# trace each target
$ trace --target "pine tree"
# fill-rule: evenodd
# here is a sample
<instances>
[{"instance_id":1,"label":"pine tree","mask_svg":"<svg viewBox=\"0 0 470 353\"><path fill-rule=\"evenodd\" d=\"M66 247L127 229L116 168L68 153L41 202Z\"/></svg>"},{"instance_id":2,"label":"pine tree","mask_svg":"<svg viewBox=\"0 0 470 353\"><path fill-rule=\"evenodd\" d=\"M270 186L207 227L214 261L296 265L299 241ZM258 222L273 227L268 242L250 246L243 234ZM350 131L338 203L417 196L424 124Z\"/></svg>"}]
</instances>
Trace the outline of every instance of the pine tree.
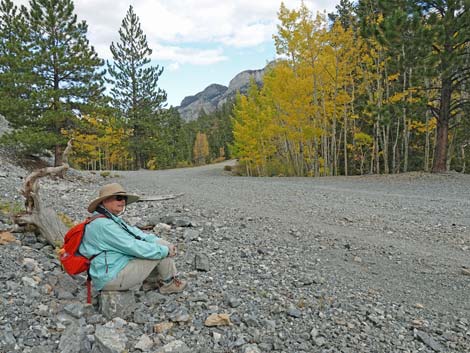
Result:
<instances>
[{"instance_id":1,"label":"pine tree","mask_svg":"<svg viewBox=\"0 0 470 353\"><path fill-rule=\"evenodd\" d=\"M459 119L465 116L465 107L469 105L468 90L470 75L468 38L470 37L470 2L459 0L420 1L402 0L393 2L384 0L361 0L358 4L358 14L369 31L362 31L365 36L374 36L389 52L390 67L395 64L400 71L404 86L413 86L421 88L419 94L430 97L426 107L437 120L433 165L432 172L441 172L447 169L450 126L457 127ZM383 20L379 25L370 26L371 22L367 14L382 14ZM408 99L403 109L409 109L412 99ZM406 137L408 127L404 127L404 136ZM425 116L427 112L420 115ZM405 161L407 155L405 150Z\"/></svg>"},{"instance_id":2,"label":"pine tree","mask_svg":"<svg viewBox=\"0 0 470 353\"><path fill-rule=\"evenodd\" d=\"M456 122L458 116L462 116L465 108L470 104L470 99L468 95L468 86L470 82L470 52L469 48L470 28L470 1L452 0L431 1L416 1L417 8L423 27L422 36L418 42L423 43L423 38L428 39L424 43L428 51L425 60L429 66L437 69L438 76L437 85L438 105L431 104L431 109L437 120L436 141L432 172L444 172L447 168L449 127L452 122Z\"/></svg>"},{"instance_id":3,"label":"pine tree","mask_svg":"<svg viewBox=\"0 0 470 353\"><path fill-rule=\"evenodd\" d=\"M157 114L154 120L154 135L151 139L155 141L153 149L149 153L149 158L155 161L158 168L165 168L177 166L178 162L191 159L190 154L186 156L185 152L183 126L183 121L176 109L172 107L167 110L163 110Z\"/></svg>"},{"instance_id":4,"label":"pine tree","mask_svg":"<svg viewBox=\"0 0 470 353\"><path fill-rule=\"evenodd\" d=\"M110 48L113 58L113 62L108 64L110 78L108 82L113 85L111 92L114 106L118 109L128 122L133 131L133 136L131 144L131 148L136 167L145 167L147 160L155 147L155 127L155 123L161 113L166 101L166 92L158 87L158 81L164 69L157 66L149 66L152 49L149 48L146 37L141 28L139 19L131 5L119 29L120 41L117 43L112 43Z\"/></svg>"},{"instance_id":5,"label":"pine tree","mask_svg":"<svg viewBox=\"0 0 470 353\"><path fill-rule=\"evenodd\" d=\"M328 13L328 17L331 22L335 23L339 21L344 29L354 28L355 26L356 19L354 15L355 7L352 1L348 0L340 0L340 3L335 7L338 13Z\"/></svg>"},{"instance_id":6,"label":"pine tree","mask_svg":"<svg viewBox=\"0 0 470 353\"><path fill-rule=\"evenodd\" d=\"M37 78L32 69L32 54L30 53L31 43L29 37L28 28L25 21L26 15L26 9L15 7L11 0L2 0L0 4L0 114L4 115L13 127L17 128L25 125L33 114L33 101L32 96L34 92L33 88Z\"/></svg>"},{"instance_id":7,"label":"pine tree","mask_svg":"<svg viewBox=\"0 0 470 353\"><path fill-rule=\"evenodd\" d=\"M33 46L31 51L35 54L34 63L34 70L41 79L37 87L38 96L37 104L41 112L38 123L43 135L48 134L48 147L55 147L55 165L59 165L65 140L61 133L62 129L71 127L75 124L76 116L83 108L99 98L103 90L101 66L102 62L87 39L87 24L83 21L78 23L72 0L30 0L30 9L28 18Z\"/></svg>"}]
</instances>

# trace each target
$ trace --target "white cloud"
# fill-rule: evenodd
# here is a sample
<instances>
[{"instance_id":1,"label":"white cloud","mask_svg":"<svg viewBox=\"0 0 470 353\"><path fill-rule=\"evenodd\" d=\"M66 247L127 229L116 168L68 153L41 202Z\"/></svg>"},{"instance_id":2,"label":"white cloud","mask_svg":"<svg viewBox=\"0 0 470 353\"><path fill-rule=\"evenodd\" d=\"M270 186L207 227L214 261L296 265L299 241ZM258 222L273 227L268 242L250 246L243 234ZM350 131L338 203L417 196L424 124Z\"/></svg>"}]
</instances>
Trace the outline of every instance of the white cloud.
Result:
<instances>
[{"instance_id":1,"label":"white cloud","mask_svg":"<svg viewBox=\"0 0 470 353\"><path fill-rule=\"evenodd\" d=\"M179 70L180 66L180 64L176 62L174 62L169 65L168 64L168 69L171 73L172 72Z\"/></svg>"},{"instance_id":2,"label":"white cloud","mask_svg":"<svg viewBox=\"0 0 470 353\"><path fill-rule=\"evenodd\" d=\"M228 1L212 0L76 0L74 4L79 20L85 20L89 27L88 37L101 57L110 59L109 45L113 42L119 41L118 31L130 4L134 7L150 46L154 49L153 58L158 59L164 58L180 63L195 63L201 65L209 65L226 59L223 54L221 49L206 49L210 46L218 48L223 47L252 48L272 40L272 34L276 31L277 15L281 1L269 0L234 0ZM336 1L318 0L304 0L305 4L313 11L321 10L326 8L331 12ZM299 8L301 0L284 0L285 5L289 8ZM13 0L18 4L24 4L28 0ZM187 45L192 49L184 49Z\"/></svg>"},{"instance_id":3,"label":"white cloud","mask_svg":"<svg viewBox=\"0 0 470 353\"><path fill-rule=\"evenodd\" d=\"M241 28L225 38L221 38L221 42L228 46L241 47L254 47L259 45L267 41L271 40L272 37L274 24L269 24L255 23L257 24L248 25Z\"/></svg>"},{"instance_id":4,"label":"white cloud","mask_svg":"<svg viewBox=\"0 0 470 353\"><path fill-rule=\"evenodd\" d=\"M210 65L227 60L227 57L223 55L223 51L220 49L208 49L206 50L194 48L185 48L174 46L162 46L157 44L153 46L152 60L167 60L181 64L185 64L189 63L195 65Z\"/></svg>"}]
</instances>

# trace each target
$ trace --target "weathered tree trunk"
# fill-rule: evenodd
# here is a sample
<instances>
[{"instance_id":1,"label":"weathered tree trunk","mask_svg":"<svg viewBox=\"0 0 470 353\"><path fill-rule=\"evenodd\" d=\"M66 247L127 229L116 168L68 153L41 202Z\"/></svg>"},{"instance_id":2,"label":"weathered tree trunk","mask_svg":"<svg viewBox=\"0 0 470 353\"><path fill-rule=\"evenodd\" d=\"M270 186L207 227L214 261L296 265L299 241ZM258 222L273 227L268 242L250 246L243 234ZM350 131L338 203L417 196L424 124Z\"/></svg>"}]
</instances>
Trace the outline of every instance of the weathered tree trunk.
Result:
<instances>
[{"instance_id":1,"label":"weathered tree trunk","mask_svg":"<svg viewBox=\"0 0 470 353\"><path fill-rule=\"evenodd\" d=\"M61 166L62 162L62 157L61 146L58 144L55 145L54 154L54 167Z\"/></svg>"},{"instance_id":2,"label":"weathered tree trunk","mask_svg":"<svg viewBox=\"0 0 470 353\"><path fill-rule=\"evenodd\" d=\"M450 108L452 89L452 79L445 77L442 82L442 83L439 112L439 116L437 118L437 129L434 162L432 169L432 173L444 172L446 171L448 135L450 115Z\"/></svg>"},{"instance_id":3,"label":"weathered tree trunk","mask_svg":"<svg viewBox=\"0 0 470 353\"><path fill-rule=\"evenodd\" d=\"M443 117L437 120L437 129L435 149L434 164L432 170L433 173L445 172L447 164L447 155L448 133L448 121L446 117Z\"/></svg>"},{"instance_id":4,"label":"weathered tree trunk","mask_svg":"<svg viewBox=\"0 0 470 353\"><path fill-rule=\"evenodd\" d=\"M29 225L35 226L48 243L54 246L58 246L62 243L64 235L68 228L57 215L55 211L49 208L44 208L41 201L39 193L39 186L38 182L40 178L49 175L56 175L65 172L69 167L67 157L72 147L72 141L71 139L63 153L61 166L43 168L32 172L26 179L23 188L22 193L25 198L25 212L17 215L14 219L15 223L22 226Z\"/></svg>"}]
</instances>

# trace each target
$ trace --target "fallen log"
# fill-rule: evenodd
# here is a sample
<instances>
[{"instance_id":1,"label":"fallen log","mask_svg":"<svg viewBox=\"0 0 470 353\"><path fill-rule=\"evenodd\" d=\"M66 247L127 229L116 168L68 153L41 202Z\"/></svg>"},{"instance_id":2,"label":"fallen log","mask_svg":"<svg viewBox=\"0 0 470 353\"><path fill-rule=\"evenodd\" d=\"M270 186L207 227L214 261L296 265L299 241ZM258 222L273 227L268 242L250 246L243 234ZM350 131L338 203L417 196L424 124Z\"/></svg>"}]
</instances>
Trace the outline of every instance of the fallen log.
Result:
<instances>
[{"instance_id":1,"label":"fallen log","mask_svg":"<svg viewBox=\"0 0 470 353\"><path fill-rule=\"evenodd\" d=\"M173 194L161 196L156 195L154 196L145 196L138 198L140 199L135 202L144 202L157 201L161 201L165 200L174 199L180 197L184 195L184 193L179 193L181 194Z\"/></svg>"},{"instance_id":2,"label":"fallen log","mask_svg":"<svg viewBox=\"0 0 470 353\"><path fill-rule=\"evenodd\" d=\"M68 159L68 155L72 147L72 141L71 139L63 153L62 166L41 168L32 172L26 179L23 186L22 194L25 198L25 211L18 214L13 219L15 223L21 226L34 226L40 233L48 243L54 246L58 246L62 243L64 235L69 228L63 222L54 210L44 207L39 194L39 179L49 175L58 175L65 172L69 168Z\"/></svg>"}]
</instances>

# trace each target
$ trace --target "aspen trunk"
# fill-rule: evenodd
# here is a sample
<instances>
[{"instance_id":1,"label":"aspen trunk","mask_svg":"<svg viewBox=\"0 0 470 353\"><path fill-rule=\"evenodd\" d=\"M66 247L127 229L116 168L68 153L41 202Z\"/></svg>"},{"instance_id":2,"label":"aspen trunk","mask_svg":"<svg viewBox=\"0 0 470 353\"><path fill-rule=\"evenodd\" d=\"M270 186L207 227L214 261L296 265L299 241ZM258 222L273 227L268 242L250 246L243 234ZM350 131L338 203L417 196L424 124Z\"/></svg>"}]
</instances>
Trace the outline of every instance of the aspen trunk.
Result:
<instances>
[{"instance_id":1,"label":"aspen trunk","mask_svg":"<svg viewBox=\"0 0 470 353\"><path fill-rule=\"evenodd\" d=\"M400 120L397 120L397 125L396 130L394 143L392 151L392 173L399 173L400 171L400 164L398 148L398 144L400 132Z\"/></svg>"},{"instance_id":2,"label":"aspen trunk","mask_svg":"<svg viewBox=\"0 0 470 353\"><path fill-rule=\"evenodd\" d=\"M454 153L455 142L455 138L454 134L450 133L449 140L449 145L447 151L446 170L447 172L448 170L449 172Z\"/></svg>"},{"instance_id":3,"label":"aspen trunk","mask_svg":"<svg viewBox=\"0 0 470 353\"><path fill-rule=\"evenodd\" d=\"M403 156L404 160L403 171L406 172L408 171L408 162L409 140L409 125L407 121L407 115L406 108L404 105L403 110ZM406 83L407 81L406 70L404 76L403 89L403 93L405 93L406 89Z\"/></svg>"},{"instance_id":4,"label":"aspen trunk","mask_svg":"<svg viewBox=\"0 0 470 353\"><path fill-rule=\"evenodd\" d=\"M374 141L375 145L375 154L376 172L378 174L380 174L380 169L379 150L379 144L380 132L379 127L379 123L377 120L376 124Z\"/></svg>"},{"instance_id":5,"label":"aspen trunk","mask_svg":"<svg viewBox=\"0 0 470 353\"><path fill-rule=\"evenodd\" d=\"M425 172L429 172L430 160L430 137L431 133L429 127L430 113L429 109L426 109L425 116L425 126L426 130L425 139L425 149L424 164L423 168ZM424 84L425 82L425 84L426 99L428 103L430 99L429 96L429 79L425 79Z\"/></svg>"},{"instance_id":6,"label":"aspen trunk","mask_svg":"<svg viewBox=\"0 0 470 353\"><path fill-rule=\"evenodd\" d=\"M331 169L330 175L337 175L337 159L336 138L336 114L334 113L332 126L331 149L332 164Z\"/></svg>"},{"instance_id":7,"label":"aspen trunk","mask_svg":"<svg viewBox=\"0 0 470 353\"><path fill-rule=\"evenodd\" d=\"M346 106L345 104L344 111L344 143L343 141L344 147L343 145L344 151L344 175L347 176L348 176L348 161L347 142L348 121L347 117Z\"/></svg>"},{"instance_id":8,"label":"aspen trunk","mask_svg":"<svg viewBox=\"0 0 470 353\"><path fill-rule=\"evenodd\" d=\"M462 168L461 173L464 174L466 170L466 166L465 151L465 147L467 147L468 143L469 142L465 143L460 146L462 163Z\"/></svg>"}]
</instances>

